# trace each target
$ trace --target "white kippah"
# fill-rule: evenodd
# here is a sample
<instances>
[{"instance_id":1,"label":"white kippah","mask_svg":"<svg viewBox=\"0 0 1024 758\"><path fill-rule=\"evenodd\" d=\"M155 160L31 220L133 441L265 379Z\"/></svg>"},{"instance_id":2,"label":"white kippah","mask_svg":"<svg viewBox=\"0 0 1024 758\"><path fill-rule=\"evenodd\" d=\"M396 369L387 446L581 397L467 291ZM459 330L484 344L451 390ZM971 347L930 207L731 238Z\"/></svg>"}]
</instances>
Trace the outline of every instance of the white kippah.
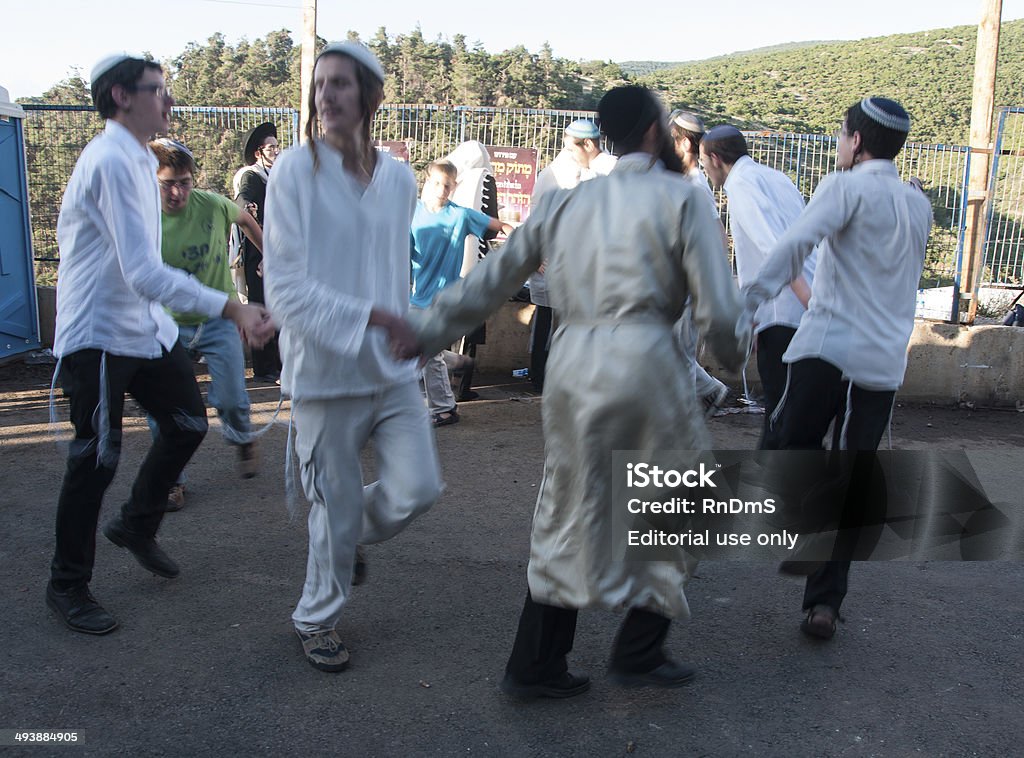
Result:
<instances>
[{"instance_id":1,"label":"white kippah","mask_svg":"<svg viewBox=\"0 0 1024 758\"><path fill-rule=\"evenodd\" d=\"M184 144L176 140L164 137L153 140L150 144L153 145L157 145L169 150L176 150L185 153L191 159L195 161L194 155L192 153Z\"/></svg>"},{"instance_id":2,"label":"white kippah","mask_svg":"<svg viewBox=\"0 0 1024 758\"><path fill-rule=\"evenodd\" d=\"M130 53L123 51L105 56L92 67L90 82L96 82L99 78L119 64L128 60L135 60L144 61L145 59L140 55Z\"/></svg>"},{"instance_id":3,"label":"white kippah","mask_svg":"<svg viewBox=\"0 0 1024 758\"><path fill-rule=\"evenodd\" d=\"M317 61L324 55L330 53L336 53L349 56L362 64L383 84L385 80L385 71L372 51L362 43L350 40L341 42L329 42L317 57Z\"/></svg>"},{"instance_id":4,"label":"white kippah","mask_svg":"<svg viewBox=\"0 0 1024 758\"><path fill-rule=\"evenodd\" d=\"M600 138L600 132L594 121L587 119L577 119L568 125L564 131L567 136L577 139L589 139L596 140Z\"/></svg>"},{"instance_id":5,"label":"white kippah","mask_svg":"<svg viewBox=\"0 0 1024 758\"><path fill-rule=\"evenodd\" d=\"M904 112L897 114L891 113L876 103L874 98L867 97L861 100L860 105L865 114L872 120L885 127L896 131L908 133L911 125L909 116Z\"/></svg>"},{"instance_id":6,"label":"white kippah","mask_svg":"<svg viewBox=\"0 0 1024 758\"><path fill-rule=\"evenodd\" d=\"M702 134L706 131L703 121L695 114L686 111L676 110L671 115L671 122L680 128L696 134Z\"/></svg>"}]
</instances>

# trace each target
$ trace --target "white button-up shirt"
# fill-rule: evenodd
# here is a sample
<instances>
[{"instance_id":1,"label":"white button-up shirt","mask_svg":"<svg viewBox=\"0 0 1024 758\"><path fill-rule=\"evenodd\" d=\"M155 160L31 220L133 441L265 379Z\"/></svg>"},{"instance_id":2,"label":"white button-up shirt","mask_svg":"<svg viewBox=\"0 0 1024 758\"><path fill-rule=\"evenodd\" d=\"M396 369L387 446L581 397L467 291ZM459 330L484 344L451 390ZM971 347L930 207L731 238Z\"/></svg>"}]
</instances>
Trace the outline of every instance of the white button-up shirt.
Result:
<instances>
[{"instance_id":1,"label":"white button-up shirt","mask_svg":"<svg viewBox=\"0 0 1024 758\"><path fill-rule=\"evenodd\" d=\"M708 201L709 206L716 219L720 220L716 197L705 174L700 168L695 166L692 170L685 171L684 176L688 180L697 188Z\"/></svg>"},{"instance_id":2,"label":"white button-up shirt","mask_svg":"<svg viewBox=\"0 0 1024 758\"><path fill-rule=\"evenodd\" d=\"M572 189L582 182L591 180L600 176L607 176L615 167L619 158L602 150L591 162L588 168L580 169L568 148L564 148L553 161L538 175L531 199L531 206L535 205L544 194L555 189ZM539 272L533 272L528 279L531 301L536 305L550 307L547 290L545 275Z\"/></svg>"},{"instance_id":3,"label":"white button-up shirt","mask_svg":"<svg viewBox=\"0 0 1024 758\"><path fill-rule=\"evenodd\" d=\"M54 353L60 357L85 349L97 349L121 356L155 358L173 346L178 336L177 326L164 307L214 317L222 313L228 295L208 288L186 273L162 263L160 201L156 173L158 163L153 153L118 122L107 120L105 130L87 145L77 162L62 200L57 229L60 258L57 288L57 310Z\"/></svg>"},{"instance_id":4,"label":"white button-up shirt","mask_svg":"<svg viewBox=\"0 0 1024 758\"><path fill-rule=\"evenodd\" d=\"M801 216L783 235L751 284L744 288L748 310L775 296L802 271L803 262L819 242L820 257L814 279L811 300L783 360L790 363L806 358L820 358L840 368L845 378L868 390L896 390L902 382L907 362L907 346L913 329L916 295L933 217L930 204L923 192L901 181L892 160L872 160L824 178Z\"/></svg>"},{"instance_id":5,"label":"white button-up shirt","mask_svg":"<svg viewBox=\"0 0 1024 758\"><path fill-rule=\"evenodd\" d=\"M416 201L416 182L408 166L379 154L371 181L364 189L344 168L342 154L324 141L316 142L319 166L314 173L311 151L305 143L282 152L270 174L266 201L264 262L267 303L281 327L282 389L298 400L372 394L395 383L416 381L419 375L414 362L392 359L384 329L366 326L372 307L400 314L408 312L411 268L411 223Z\"/></svg>"},{"instance_id":6,"label":"white button-up shirt","mask_svg":"<svg viewBox=\"0 0 1024 758\"><path fill-rule=\"evenodd\" d=\"M748 156L742 156L733 165L724 184L729 203L729 219L733 239L739 286L745 286L752 281L778 240L804 210L804 200L798 189L786 175L774 169L755 162ZM755 314L755 331L759 332L772 326L797 327L806 309L790 288L786 287L777 297L762 304ZM808 285L812 286L817 257L816 249L803 262L802 273Z\"/></svg>"}]
</instances>

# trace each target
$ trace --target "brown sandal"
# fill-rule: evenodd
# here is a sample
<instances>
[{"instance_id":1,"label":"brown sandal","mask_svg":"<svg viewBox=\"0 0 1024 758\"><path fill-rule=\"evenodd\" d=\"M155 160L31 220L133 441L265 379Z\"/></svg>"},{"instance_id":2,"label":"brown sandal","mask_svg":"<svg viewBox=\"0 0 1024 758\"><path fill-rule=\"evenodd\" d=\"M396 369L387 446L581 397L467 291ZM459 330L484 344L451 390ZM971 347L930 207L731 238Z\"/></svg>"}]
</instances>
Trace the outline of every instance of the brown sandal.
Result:
<instances>
[{"instance_id":1,"label":"brown sandal","mask_svg":"<svg viewBox=\"0 0 1024 758\"><path fill-rule=\"evenodd\" d=\"M835 635L838 612L828 605L818 604L808 610L807 615L801 625L801 631L808 636L824 640L829 640Z\"/></svg>"}]
</instances>

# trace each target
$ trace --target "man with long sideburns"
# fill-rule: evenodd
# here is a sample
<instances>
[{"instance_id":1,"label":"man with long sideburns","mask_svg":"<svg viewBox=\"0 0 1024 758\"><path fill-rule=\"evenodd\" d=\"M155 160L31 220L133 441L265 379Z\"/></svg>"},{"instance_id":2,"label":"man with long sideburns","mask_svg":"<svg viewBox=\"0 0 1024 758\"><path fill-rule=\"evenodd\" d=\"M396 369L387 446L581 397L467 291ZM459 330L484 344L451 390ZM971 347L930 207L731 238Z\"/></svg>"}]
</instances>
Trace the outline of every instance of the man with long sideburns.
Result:
<instances>
[{"instance_id":1,"label":"man with long sideburns","mask_svg":"<svg viewBox=\"0 0 1024 758\"><path fill-rule=\"evenodd\" d=\"M309 663L322 671L340 671L348 665L349 654L336 629L343 616L357 560L357 545L388 540L434 503L442 486L433 432L419 388L419 371L414 361L392 359L387 341L411 334L401 315L408 309L410 286L410 227L417 196L415 179L409 167L376 152L370 135L373 117L383 99L384 71L372 53L358 42L329 43L317 59L309 96L310 114L305 143L285 151L277 161L268 184L264 258L267 296L281 327L282 391L291 396L303 487L310 504L307 572L303 593L291 617ZM359 452L372 441L379 479L364 487Z\"/></svg>"}]
</instances>

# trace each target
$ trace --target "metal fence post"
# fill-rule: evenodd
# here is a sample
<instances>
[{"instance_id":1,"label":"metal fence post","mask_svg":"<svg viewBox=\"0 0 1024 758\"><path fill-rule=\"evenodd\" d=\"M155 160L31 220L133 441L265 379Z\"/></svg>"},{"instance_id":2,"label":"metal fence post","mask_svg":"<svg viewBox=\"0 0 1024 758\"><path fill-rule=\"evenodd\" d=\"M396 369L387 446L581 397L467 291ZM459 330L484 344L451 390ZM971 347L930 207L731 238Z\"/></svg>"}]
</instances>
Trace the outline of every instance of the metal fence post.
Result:
<instances>
[{"instance_id":1,"label":"metal fence post","mask_svg":"<svg viewBox=\"0 0 1024 758\"><path fill-rule=\"evenodd\" d=\"M803 193L802 178L803 141L803 136L800 136L797 140L796 154L795 158L796 186L799 192Z\"/></svg>"},{"instance_id":2,"label":"metal fence post","mask_svg":"<svg viewBox=\"0 0 1024 758\"><path fill-rule=\"evenodd\" d=\"M969 191L970 173L970 165L972 153L969 149L966 153L966 158L960 186L961 199L960 204L958 227L958 240L955 255L953 292L950 316L950 322L957 323L959 319L960 305L960 289L962 277L963 257L966 232L966 199Z\"/></svg>"}]
</instances>

